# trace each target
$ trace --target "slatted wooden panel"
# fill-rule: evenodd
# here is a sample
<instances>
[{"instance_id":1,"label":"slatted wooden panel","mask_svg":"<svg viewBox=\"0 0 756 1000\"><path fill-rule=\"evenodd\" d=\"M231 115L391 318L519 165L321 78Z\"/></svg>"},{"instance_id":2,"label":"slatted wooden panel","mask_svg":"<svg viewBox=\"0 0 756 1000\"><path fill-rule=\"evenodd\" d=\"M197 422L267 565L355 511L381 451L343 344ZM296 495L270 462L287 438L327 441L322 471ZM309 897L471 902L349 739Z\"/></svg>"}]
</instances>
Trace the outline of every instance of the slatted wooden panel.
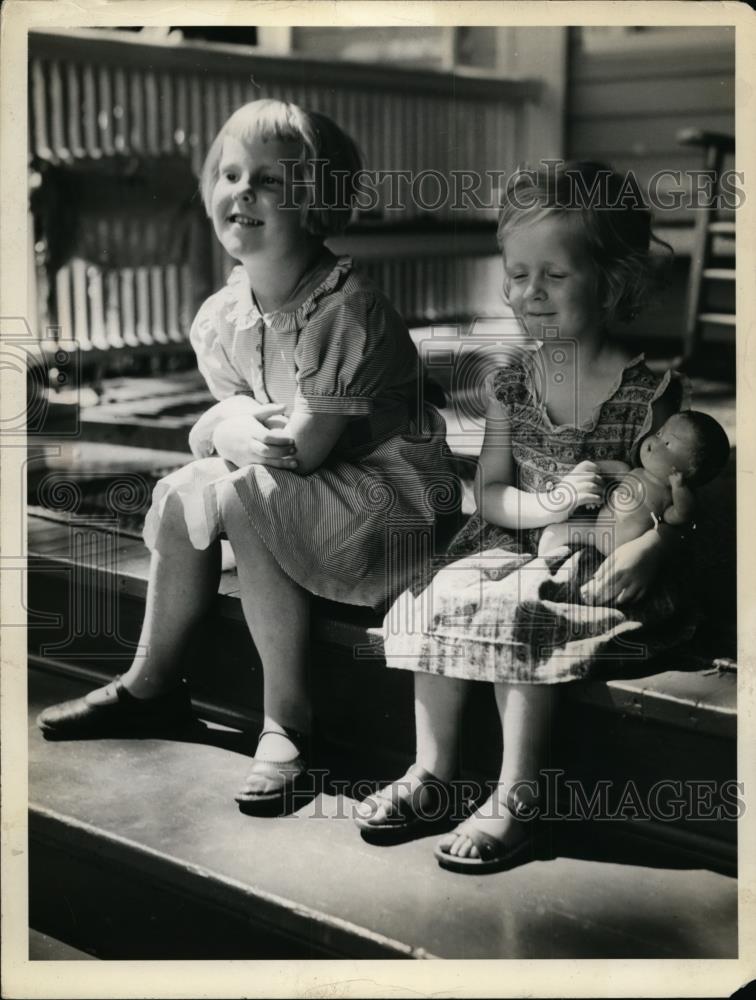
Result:
<instances>
[{"instance_id":1,"label":"slatted wooden panel","mask_svg":"<svg viewBox=\"0 0 756 1000\"><path fill-rule=\"evenodd\" d=\"M729 36L720 29L701 29L699 39L676 48L649 48L645 51L601 53L583 50L576 30L571 49L567 133L567 147L570 158L604 160L620 171L633 170L643 190L647 190L650 179L661 170L701 170L703 165L701 152L678 145L675 134L686 126L734 134L734 94L735 66L734 33ZM692 222L694 210L684 207L657 211L660 224ZM668 195L681 187L675 178L667 177L658 180L659 193ZM724 169L734 166L731 160Z\"/></svg>"},{"instance_id":2,"label":"slatted wooden panel","mask_svg":"<svg viewBox=\"0 0 756 1000\"><path fill-rule=\"evenodd\" d=\"M448 177L453 169L508 170L516 164L520 115L533 91L532 84L453 77L447 74L268 57L235 47L189 43L175 48L106 32L31 33L30 37L30 152L53 163L132 153L153 156L178 153L187 157L198 176L207 149L226 117L242 103L262 97L290 100L332 116L356 139L371 170L438 170ZM83 349L162 344L183 340L196 305L190 265L133 268L109 273L77 259L57 272L57 293L60 337L74 337ZM479 305L473 298L480 269L472 262L473 284L447 280L447 263L422 259L409 268L378 267L383 287L409 317L433 318L437 294L445 297L444 314L473 312ZM409 198L403 210L387 210L387 190L379 189L379 208L393 221L412 220L424 211ZM217 245L212 251L216 286L222 282L231 262ZM437 221L461 219L448 202L433 214ZM403 256L395 246L392 259Z\"/></svg>"}]
</instances>

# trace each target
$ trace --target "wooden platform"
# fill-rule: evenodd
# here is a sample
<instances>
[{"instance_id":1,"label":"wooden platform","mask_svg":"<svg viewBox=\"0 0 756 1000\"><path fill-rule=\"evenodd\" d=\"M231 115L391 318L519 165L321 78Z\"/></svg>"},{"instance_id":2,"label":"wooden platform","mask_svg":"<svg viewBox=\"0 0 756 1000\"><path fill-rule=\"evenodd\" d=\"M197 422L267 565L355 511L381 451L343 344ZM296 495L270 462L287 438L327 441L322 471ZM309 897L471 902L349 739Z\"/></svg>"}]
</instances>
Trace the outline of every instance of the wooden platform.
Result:
<instances>
[{"instance_id":1,"label":"wooden platform","mask_svg":"<svg viewBox=\"0 0 756 1000\"><path fill-rule=\"evenodd\" d=\"M30 733L31 920L38 929L103 958L431 958L728 958L737 956L737 896L735 879L685 862L678 853L628 837L621 824L604 823L589 831L584 824L559 823L551 842L557 855L496 876L466 878L439 869L432 855L433 837L387 848L365 844L351 821L352 798L325 791L288 818L251 818L239 814L232 796L244 775L250 747L240 732L212 724L191 741L148 739L46 743L31 722ZM33 670L30 688L30 718L43 706L85 690L85 686Z\"/></svg>"}]
</instances>

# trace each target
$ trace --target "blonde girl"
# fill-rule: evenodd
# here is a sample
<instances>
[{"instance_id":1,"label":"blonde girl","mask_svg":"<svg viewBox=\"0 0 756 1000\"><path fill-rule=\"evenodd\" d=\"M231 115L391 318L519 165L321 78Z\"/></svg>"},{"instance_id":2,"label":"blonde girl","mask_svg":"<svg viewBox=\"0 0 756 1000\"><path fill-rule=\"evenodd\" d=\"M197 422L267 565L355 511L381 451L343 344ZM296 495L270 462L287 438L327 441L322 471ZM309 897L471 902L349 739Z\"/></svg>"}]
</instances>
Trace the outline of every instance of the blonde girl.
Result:
<instances>
[{"instance_id":1,"label":"blonde girl","mask_svg":"<svg viewBox=\"0 0 756 1000\"><path fill-rule=\"evenodd\" d=\"M650 655L691 635L692 620L675 585L660 572L662 552L678 544L679 531L663 525L620 547L605 561L588 549L538 557L538 540L544 528L602 504L605 472L618 462L632 464L641 442L680 406L680 388L672 373L656 374L610 335L614 323L634 317L646 299L650 267L651 217L641 204L621 200L625 180L599 165L578 162L553 171L520 173L511 181L498 223L505 293L520 323L524 344L512 363L495 371L488 384L486 427L475 485L478 510L451 544L446 563L425 588L402 618L422 625L386 639L388 666L415 671L416 761L408 774L362 804L356 822L371 838L423 829L427 818L438 818L452 799L447 786L457 773L461 713L470 683L491 682L502 726L503 752L496 790L435 849L439 864L457 872L497 871L534 856L533 823L543 791L540 774L549 744L556 695L565 684L647 670Z\"/></svg>"},{"instance_id":2,"label":"blonde girl","mask_svg":"<svg viewBox=\"0 0 756 1000\"><path fill-rule=\"evenodd\" d=\"M164 729L190 718L187 689L181 681L187 640L216 597L221 567L221 534L228 536L237 562L243 611L264 669L264 721L255 759L237 799L242 810L258 813L283 806L308 767L304 755L313 716L308 692L310 597L378 607L405 585L415 570L413 536L434 529L434 482L449 488L441 417L432 407L418 404L418 357L404 322L385 297L345 256L335 257L324 242L348 224L360 158L352 140L326 116L281 101L260 100L241 107L225 123L209 151L200 179L204 202L219 242L238 263L224 287L203 304L190 331L200 370L218 403L202 416L189 437L195 460L158 483L144 530L152 561L139 656L123 677L83 698L44 710L38 722L48 738Z\"/></svg>"}]
</instances>

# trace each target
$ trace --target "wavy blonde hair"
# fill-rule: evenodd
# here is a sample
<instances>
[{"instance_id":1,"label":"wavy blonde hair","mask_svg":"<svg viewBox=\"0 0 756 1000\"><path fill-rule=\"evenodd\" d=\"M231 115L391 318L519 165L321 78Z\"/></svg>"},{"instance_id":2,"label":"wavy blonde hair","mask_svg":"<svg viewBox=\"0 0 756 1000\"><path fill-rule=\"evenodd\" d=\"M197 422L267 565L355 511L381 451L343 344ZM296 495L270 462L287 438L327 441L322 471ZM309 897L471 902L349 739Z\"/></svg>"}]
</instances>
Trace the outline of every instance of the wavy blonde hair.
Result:
<instances>
[{"instance_id":1,"label":"wavy blonde hair","mask_svg":"<svg viewBox=\"0 0 756 1000\"><path fill-rule=\"evenodd\" d=\"M666 249L671 257L671 247L652 233L651 214L643 202L633 174L620 175L604 164L588 161L568 161L560 164L547 164L540 170L520 169L510 178L504 191L498 219L497 240L502 253L507 233L517 227L533 224L546 217L555 216L576 219L585 239L588 252L596 271L599 296L607 312L607 319L628 322L635 318L646 303L656 278L651 252L651 243Z\"/></svg>"}]
</instances>

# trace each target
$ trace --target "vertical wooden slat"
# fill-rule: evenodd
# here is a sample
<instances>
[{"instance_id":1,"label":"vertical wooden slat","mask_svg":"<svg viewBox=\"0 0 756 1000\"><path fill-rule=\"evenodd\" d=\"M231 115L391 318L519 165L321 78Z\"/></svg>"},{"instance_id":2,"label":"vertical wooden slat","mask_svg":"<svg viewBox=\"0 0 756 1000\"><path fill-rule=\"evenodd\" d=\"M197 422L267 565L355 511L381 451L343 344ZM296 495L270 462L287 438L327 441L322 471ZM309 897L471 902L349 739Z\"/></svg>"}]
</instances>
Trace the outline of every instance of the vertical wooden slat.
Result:
<instances>
[{"instance_id":1,"label":"vertical wooden slat","mask_svg":"<svg viewBox=\"0 0 756 1000\"><path fill-rule=\"evenodd\" d=\"M184 339L181 329L179 317L179 289L178 270L175 265L168 265L165 269L165 293L166 315L166 328L169 340L179 342Z\"/></svg>"},{"instance_id":2,"label":"vertical wooden slat","mask_svg":"<svg viewBox=\"0 0 756 1000\"><path fill-rule=\"evenodd\" d=\"M105 351L108 347L105 322L102 272L98 268L90 265L86 270L87 292L89 303L90 339L93 347Z\"/></svg>"},{"instance_id":3,"label":"vertical wooden slat","mask_svg":"<svg viewBox=\"0 0 756 1000\"><path fill-rule=\"evenodd\" d=\"M269 84L261 89L259 85L248 78L244 83L244 98L242 103L248 103L264 97L269 98L276 97L275 88Z\"/></svg>"},{"instance_id":4,"label":"vertical wooden slat","mask_svg":"<svg viewBox=\"0 0 756 1000\"><path fill-rule=\"evenodd\" d=\"M175 77L175 121L173 138L177 149L184 153L190 149L189 140L191 130L189 112L189 84L187 78L182 74Z\"/></svg>"},{"instance_id":5,"label":"vertical wooden slat","mask_svg":"<svg viewBox=\"0 0 756 1000\"><path fill-rule=\"evenodd\" d=\"M56 59L50 62L49 80L50 86L50 129L52 145L56 157L65 160L70 159L70 153L65 134L65 124L66 120L63 84L60 65Z\"/></svg>"},{"instance_id":6,"label":"vertical wooden slat","mask_svg":"<svg viewBox=\"0 0 756 1000\"><path fill-rule=\"evenodd\" d=\"M108 347L118 349L124 347L124 340L121 328L121 313L118 275L115 270L109 270L105 276L105 316L106 338Z\"/></svg>"},{"instance_id":7,"label":"vertical wooden slat","mask_svg":"<svg viewBox=\"0 0 756 1000\"><path fill-rule=\"evenodd\" d=\"M127 77L124 69L117 67L113 74L113 105L114 137L113 141L115 150L119 153L125 153L128 147L129 127L129 118L128 111L129 101Z\"/></svg>"},{"instance_id":8,"label":"vertical wooden slat","mask_svg":"<svg viewBox=\"0 0 756 1000\"><path fill-rule=\"evenodd\" d=\"M179 270L180 297L179 312L179 321L181 330L188 341L189 332L195 311L194 276L189 265L184 265Z\"/></svg>"},{"instance_id":9,"label":"vertical wooden slat","mask_svg":"<svg viewBox=\"0 0 756 1000\"><path fill-rule=\"evenodd\" d=\"M154 342L151 333L149 282L148 268L140 267L135 270L136 288L136 329L138 342L149 346Z\"/></svg>"},{"instance_id":10,"label":"vertical wooden slat","mask_svg":"<svg viewBox=\"0 0 756 1000\"><path fill-rule=\"evenodd\" d=\"M204 113L204 148L206 152L209 149L219 130L218 114L217 109L217 78L211 77L205 80L203 90L204 105L203 109Z\"/></svg>"},{"instance_id":11,"label":"vertical wooden slat","mask_svg":"<svg viewBox=\"0 0 756 1000\"><path fill-rule=\"evenodd\" d=\"M168 336L166 328L165 303L163 284L163 267L149 267L150 279L149 285L150 297L151 331L154 342L163 344L168 342Z\"/></svg>"},{"instance_id":12,"label":"vertical wooden slat","mask_svg":"<svg viewBox=\"0 0 756 1000\"><path fill-rule=\"evenodd\" d=\"M203 161L205 156L205 147L203 139L202 100L200 82L197 77L192 77L189 82L190 94L190 123L189 142L191 150L192 165L196 175L200 175Z\"/></svg>"},{"instance_id":13,"label":"vertical wooden slat","mask_svg":"<svg viewBox=\"0 0 756 1000\"><path fill-rule=\"evenodd\" d=\"M159 118L158 113L158 98L156 77L154 71L147 71L143 77L145 100L145 123L146 151L154 155L160 154Z\"/></svg>"},{"instance_id":14,"label":"vertical wooden slat","mask_svg":"<svg viewBox=\"0 0 756 1000\"><path fill-rule=\"evenodd\" d=\"M83 104L81 96L80 67L72 62L66 66L67 113L68 119L68 143L71 154L74 159L85 155L85 151L82 138L82 118Z\"/></svg>"},{"instance_id":15,"label":"vertical wooden slat","mask_svg":"<svg viewBox=\"0 0 756 1000\"><path fill-rule=\"evenodd\" d=\"M42 159L47 160L53 159L53 153L50 145L47 120L48 114L47 88L43 64L40 59L33 59L31 69L31 80L33 120L33 147L32 152Z\"/></svg>"},{"instance_id":16,"label":"vertical wooden slat","mask_svg":"<svg viewBox=\"0 0 756 1000\"><path fill-rule=\"evenodd\" d=\"M234 110L231 83L231 79L225 76L218 79L218 128L222 127Z\"/></svg>"},{"instance_id":17,"label":"vertical wooden slat","mask_svg":"<svg viewBox=\"0 0 756 1000\"><path fill-rule=\"evenodd\" d=\"M137 346L139 342L136 325L135 281L134 270L130 268L120 270L120 293L121 315L121 327L125 346Z\"/></svg>"},{"instance_id":18,"label":"vertical wooden slat","mask_svg":"<svg viewBox=\"0 0 756 1000\"><path fill-rule=\"evenodd\" d=\"M174 86L175 78L173 74L162 72L158 78L158 106L159 128L159 147L163 153L169 154L174 151L175 139L174 135L176 118L174 104Z\"/></svg>"},{"instance_id":19,"label":"vertical wooden slat","mask_svg":"<svg viewBox=\"0 0 756 1000\"><path fill-rule=\"evenodd\" d=\"M231 96L232 112L241 107L246 101L242 81L236 78L232 78L231 83Z\"/></svg>"},{"instance_id":20,"label":"vertical wooden slat","mask_svg":"<svg viewBox=\"0 0 756 1000\"><path fill-rule=\"evenodd\" d=\"M146 141L144 129L145 116L144 111L144 98L142 84L142 74L138 71L131 71L128 76L129 90L129 96L130 152L142 152L146 147Z\"/></svg>"},{"instance_id":21,"label":"vertical wooden slat","mask_svg":"<svg viewBox=\"0 0 756 1000\"><path fill-rule=\"evenodd\" d=\"M101 153L98 139L97 116L97 105L95 73L91 64L85 64L82 69L83 97L83 112L84 142L87 155L94 158L100 157Z\"/></svg>"},{"instance_id":22,"label":"vertical wooden slat","mask_svg":"<svg viewBox=\"0 0 756 1000\"><path fill-rule=\"evenodd\" d=\"M86 264L79 259L73 259L70 265L73 293L73 331L75 340L82 350L89 350L93 347L90 335L90 323L88 313L87 285Z\"/></svg>"},{"instance_id":23,"label":"vertical wooden slat","mask_svg":"<svg viewBox=\"0 0 756 1000\"><path fill-rule=\"evenodd\" d=\"M115 150L114 142L113 97L110 74L107 67L101 66L98 71L99 97L98 124L100 139L100 144L104 155L112 156Z\"/></svg>"}]
</instances>

